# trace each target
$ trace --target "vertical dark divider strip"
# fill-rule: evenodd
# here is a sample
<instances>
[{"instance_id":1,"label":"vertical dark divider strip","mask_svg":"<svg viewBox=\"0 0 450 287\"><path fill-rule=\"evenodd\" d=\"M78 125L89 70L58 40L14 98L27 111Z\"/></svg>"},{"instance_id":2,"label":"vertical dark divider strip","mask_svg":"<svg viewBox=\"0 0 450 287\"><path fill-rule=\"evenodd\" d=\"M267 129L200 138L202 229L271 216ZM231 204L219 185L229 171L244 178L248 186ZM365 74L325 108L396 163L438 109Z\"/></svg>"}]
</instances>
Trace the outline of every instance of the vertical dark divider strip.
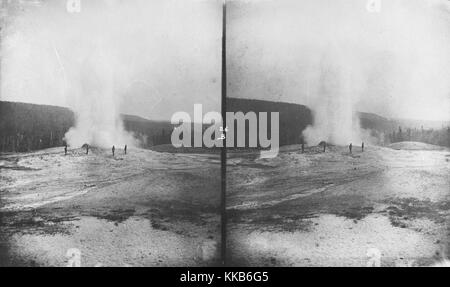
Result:
<instances>
[{"instance_id":1,"label":"vertical dark divider strip","mask_svg":"<svg viewBox=\"0 0 450 287\"><path fill-rule=\"evenodd\" d=\"M226 146L226 140L223 140L223 146L221 150L221 253L222 265L224 266L227 264L226 259L227 248L226 245L226 226L227 222L226 209ZM222 122L223 132L226 136L226 102L227 92L226 90L227 86L226 63L226 0L223 0L223 11L222 15L223 19L222 28L222 75L221 87L222 89L221 96L221 104Z\"/></svg>"}]
</instances>

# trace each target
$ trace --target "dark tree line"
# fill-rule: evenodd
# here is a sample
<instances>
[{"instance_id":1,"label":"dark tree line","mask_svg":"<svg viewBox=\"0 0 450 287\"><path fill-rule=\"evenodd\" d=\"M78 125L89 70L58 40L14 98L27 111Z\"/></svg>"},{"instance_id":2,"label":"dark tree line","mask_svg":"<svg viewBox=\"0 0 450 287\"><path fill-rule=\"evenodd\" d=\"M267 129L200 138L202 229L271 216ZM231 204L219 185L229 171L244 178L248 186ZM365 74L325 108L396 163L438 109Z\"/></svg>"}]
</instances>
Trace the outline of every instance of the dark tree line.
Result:
<instances>
[{"instance_id":1,"label":"dark tree line","mask_svg":"<svg viewBox=\"0 0 450 287\"><path fill-rule=\"evenodd\" d=\"M160 121L152 121L142 118L136 116L126 115L122 115L123 120L125 129L134 133L134 135L140 142L143 148L147 148L152 146L166 144L171 144L171 134L173 127L170 122Z\"/></svg>"},{"instance_id":2,"label":"dark tree line","mask_svg":"<svg viewBox=\"0 0 450 287\"><path fill-rule=\"evenodd\" d=\"M60 107L0 101L0 152L23 152L59 146L64 144L63 139L65 134L74 124L74 113L69 109ZM279 112L280 118L279 134L280 138L280 145L297 144L302 142L302 132L312 121L312 114L308 107L296 104L280 103L266 101L230 98L227 101L227 108L231 113L240 111L246 113L250 111L258 112ZM439 129L405 128L398 122L368 113L359 113L362 128L370 129L372 136L382 140L387 144L402 141L415 141L450 147L450 126ZM125 129L131 132L141 141L143 149L158 145L170 144L173 127L170 122L162 121L152 121L136 116L122 115ZM246 131L246 141L248 144L248 125ZM203 131L209 126L203 125ZM192 145L194 140L192 134Z\"/></svg>"},{"instance_id":3,"label":"dark tree line","mask_svg":"<svg viewBox=\"0 0 450 287\"><path fill-rule=\"evenodd\" d=\"M416 128L409 128L403 129L400 125L397 130L392 131L392 132L387 134L385 140L391 143L405 141L413 141L426 143L435 145L444 146L450 147L450 127L443 127L440 129L424 129L422 126L420 129Z\"/></svg>"},{"instance_id":4,"label":"dark tree line","mask_svg":"<svg viewBox=\"0 0 450 287\"><path fill-rule=\"evenodd\" d=\"M268 116L267 122L269 126L268 131L268 138L271 138L270 123L271 121L270 116L271 112L279 112L279 144L282 145L299 144L303 142L302 132L308 125L312 124L313 117L310 109L303 105L287 103L249 99L227 98L227 111L236 113L241 111L245 114L249 112L255 112L258 116L260 112L266 112ZM246 144L248 147L249 137L249 126L247 121L246 126ZM236 122L235 125L235 148L237 145L237 134ZM256 137L259 138L259 133Z\"/></svg>"},{"instance_id":5,"label":"dark tree line","mask_svg":"<svg viewBox=\"0 0 450 287\"><path fill-rule=\"evenodd\" d=\"M63 138L66 133L75 123L75 117L73 112L66 108L44 105L0 101L0 152L24 152L54 147L63 146L64 144ZM169 122L160 122L147 120L136 116L122 115L124 125L126 130L132 132L142 143L144 148L164 144L169 144L173 127Z\"/></svg>"},{"instance_id":6,"label":"dark tree line","mask_svg":"<svg viewBox=\"0 0 450 287\"><path fill-rule=\"evenodd\" d=\"M74 122L74 115L69 109L51 106L8 102L0 102L0 152L21 152L48 148L63 145L63 139L64 135Z\"/></svg>"}]
</instances>

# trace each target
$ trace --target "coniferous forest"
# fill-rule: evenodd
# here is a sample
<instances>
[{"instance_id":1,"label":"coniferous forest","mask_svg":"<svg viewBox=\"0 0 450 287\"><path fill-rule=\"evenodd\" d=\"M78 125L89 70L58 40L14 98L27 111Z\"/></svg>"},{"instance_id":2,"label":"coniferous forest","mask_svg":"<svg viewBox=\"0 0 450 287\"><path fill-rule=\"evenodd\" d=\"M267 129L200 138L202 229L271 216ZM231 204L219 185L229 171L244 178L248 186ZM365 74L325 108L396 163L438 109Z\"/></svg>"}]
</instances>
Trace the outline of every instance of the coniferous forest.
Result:
<instances>
[{"instance_id":1,"label":"coniferous forest","mask_svg":"<svg viewBox=\"0 0 450 287\"><path fill-rule=\"evenodd\" d=\"M0 152L23 152L60 146L64 145L64 135L75 123L75 115L70 109L61 107L23 103L0 101ZM425 126L419 121L397 120L389 119L370 113L359 113L361 127L369 130L374 138L378 138L381 144L388 144L403 141L415 141L450 147L450 126L442 124L431 128L425 121ZM261 112L280 112L280 145L298 144L302 142L302 132L312 121L313 116L308 107L296 104L244 99L228 98L227 103L227 111L246 113L250 111ZM131 115L122 115L125 129L133 133L135 137L139 139L143 148L149 148L153 146L170 144L171 133L174 127L167 121L153 121Z\"/></svg>"}]
</instances>

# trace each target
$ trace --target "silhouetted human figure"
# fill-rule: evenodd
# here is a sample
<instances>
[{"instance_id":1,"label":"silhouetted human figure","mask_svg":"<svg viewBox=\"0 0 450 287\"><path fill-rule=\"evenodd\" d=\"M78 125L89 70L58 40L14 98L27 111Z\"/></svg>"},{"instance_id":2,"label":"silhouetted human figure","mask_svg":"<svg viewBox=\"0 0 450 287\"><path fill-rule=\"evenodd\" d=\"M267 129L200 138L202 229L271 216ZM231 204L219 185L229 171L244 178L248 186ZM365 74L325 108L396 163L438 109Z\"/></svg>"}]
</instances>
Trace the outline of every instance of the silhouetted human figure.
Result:
<instances>
[{"instance_id":1,"label":"silhouetted human figure","mask_svg":"<svg viewBox=\"0 0 450 287\"><path fill-rule=\"evenodd\" d=\"M65 144L64 149L65 155L67 155L67 151L68 147L67 149L67 144Z\"/></svg>"},{"instance_id":2,"label":"silhouetted human figure","mask_svg":"<svg viewBox=\"0 0 450 287\"><path fill-rule=\"evenodd\" d=\"M125 156L127 153L127 145L125 145L124 150Z\"/></svg>"},{"instance_id":3,"label":"silhouetted human figure","mask_svg":"<svg viewBox=\"0 0 450 287\"><path fill-rule=\"evenodd\" d=\"M349 152L352 153L352 143L350 143L349 146Z\"/></svg>"},{"instance_id":4,"label":"silhouetted human figure","mask_svg":"<svg viewBox=\"0 0 450 287\"><path fill-rule=\"evenodd\" d=\"M324 142L323 147L323 152L327 151L326 150L326 144L327 146L326 142Z\"/></svg>"},{"instance_id":5,"label":"silhouetted human figure","mask_svg":"<svg viewBox=\"0 0 450 287\"><path fill-rule=\"evenodd\" d=\"M362 142L362 147L361 145L362 149L362 153L364 150L364 142Z\"/></svg>"},{"instance_id":6,"label":"silhouetted human figure","mask_svg":"<svg viewBox=\"0 0 450 287\"><path fill-rule=\"evenodd\" d=\"M86 144L86 155L88 155L89 151L89 146L90 145Z\"/></svg>"},{"instance_id":7,"label":"silhouetted human figure","mask_svg":"<svg viewBox=\"0 0 450 287\"><path fill-rule=\"evenodd\" d=\"M113 144L112 150L112 154L114 157L115 153L115 147Z\"/></svg>"},{"instance_id":8,"label":"silhouetted human figure","mask_svg":"<svg viewBox=\"0 0 450 287\"><path fill-rule=\"evenodd\" d=\"M304 153L304 143L302 143L301 146L302 153Z\"/></svg>"}]
</instances>

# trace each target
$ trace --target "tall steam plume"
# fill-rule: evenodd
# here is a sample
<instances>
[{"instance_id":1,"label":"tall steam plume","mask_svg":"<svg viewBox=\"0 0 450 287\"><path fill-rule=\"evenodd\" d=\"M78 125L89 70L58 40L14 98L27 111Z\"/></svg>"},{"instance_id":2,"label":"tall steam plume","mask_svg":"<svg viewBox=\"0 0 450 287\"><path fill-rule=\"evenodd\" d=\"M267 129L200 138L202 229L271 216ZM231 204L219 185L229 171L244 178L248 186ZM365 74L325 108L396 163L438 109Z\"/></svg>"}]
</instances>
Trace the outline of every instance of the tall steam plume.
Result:
<instances>
[{"instance_id":1,"label":"tall steam plume","mask_svg":"<svg viewBox=\"0 0 450 287\"><path fill-rule=\"evenodd\" d=\"M227 41L229 88L227 92L230 97L250 98L301 104L309 107L313 114L313 124L306 129L303 134L308 144L315 145L322 141L338 145L359 144L361 140L368 141L369 131L360 130L356 111L372 113L389 118L399 118L421 120L450 121L450 0L380 0L380 9L369 9L366 0L236 0L230 2Z\"/></svg>"},{"instance_id":2,"label":"tall steam plume","mask_svg":"<svg viewBox=\"0 0 450 287\"><path fill-rule=\"evenodd\" d=\"M220 75L220 60L221 2L214 0L82 0L80 9L72 7L68 10L66 0L28 0L22 1L4 1L0 11L2 29L1 42L1 100L69 107L75 112L76 124L65 136L70 146L78 147L85 143L109 148L113 145L136 144L132 136L124 130L120 114L125 113L158 120L169 120L172 114L201 101L205 101L205 109L214 110L220 101L220 83L216 80Z\"/></svg>"}]
</instances>

